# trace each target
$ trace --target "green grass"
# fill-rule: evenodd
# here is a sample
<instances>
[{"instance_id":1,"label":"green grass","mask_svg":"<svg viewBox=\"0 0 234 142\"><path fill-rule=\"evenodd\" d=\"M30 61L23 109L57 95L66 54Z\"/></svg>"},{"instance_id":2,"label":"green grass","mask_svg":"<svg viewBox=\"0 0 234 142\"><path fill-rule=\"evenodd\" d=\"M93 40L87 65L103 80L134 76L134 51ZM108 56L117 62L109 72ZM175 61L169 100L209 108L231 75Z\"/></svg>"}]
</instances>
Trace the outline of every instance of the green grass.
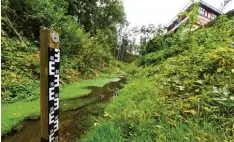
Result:
<instances>
[{"instance_id":1,"label":"green grass","mask_svg":"<svg viewBox=\"0 0 234 142\"><path fill-rule=\"evenodd\" d=\"M198 141L205 142L233 141L233 129L234 119L233 114L234 102L233 98L234 94L234 81L233 77L234 73L234 25L234 17L230 20L221 15L212 27L205 28L201 28L190 33L186 38L180 39L180 42L175 42L174 46L182 50L174 50L182 52L173 52L169 55L163 50L147 55L146 54L144 66L129 65L126 71L129 75L131 80L124 88L119 91L117 97L112 100L105 109L105 121L102 121L99 127L94 128L87 136L87 141L108 141L109 137L101 133L107 131L113 126L102 127L102 123L109 120L114 125L118 125L122 131L122 135L126 141L143 142L153 141L162 142L166 141L173 142L194 142ZM171 47L167 48L171 51Z\"/></svg>"},{"instance_id":2,"label":"green grass","mask_svg":"<svg viewBox=\"0 0 234 142\"><path fill-rule=\"evenodd\" d=\"M13 103L6 103L2 104L2 125L1 123L2 135L3 135L9 132L13 129L18 129L16 128L23 120L28 119L38 118L40 113L40 101L41 100L38 99L31 101L20 101ZM66 110L75 109L84 105L91 102L93 100L87 100L83 101L79 100L68 100L71 99L77 98L88 95L91 91L91 89L87 89L87 87L102 87L110 82L114 82L119 80L115 78L114 79L110 79L102 78L104 79L98 78L100 79L86 80L82 81L79 83L65 85L61 87L60 100L60 106L61 110L65 111Z\"/></svg>"},{"instance_id":3,"label":"green grass","mask_svg":"<svg viewBox=\"0 0 234 142\"><path fill-rule=\"evenodd\" d=\"M112 123L113 122L106 121L108 122L104 122L97 126L94 130L89 133L88 133L87 137L84 137L79 140L76 141L79 142L77 141L81 142L120 142L124 141L123 137L122 136L120 128Z\"/></svg>"}]
</instances>

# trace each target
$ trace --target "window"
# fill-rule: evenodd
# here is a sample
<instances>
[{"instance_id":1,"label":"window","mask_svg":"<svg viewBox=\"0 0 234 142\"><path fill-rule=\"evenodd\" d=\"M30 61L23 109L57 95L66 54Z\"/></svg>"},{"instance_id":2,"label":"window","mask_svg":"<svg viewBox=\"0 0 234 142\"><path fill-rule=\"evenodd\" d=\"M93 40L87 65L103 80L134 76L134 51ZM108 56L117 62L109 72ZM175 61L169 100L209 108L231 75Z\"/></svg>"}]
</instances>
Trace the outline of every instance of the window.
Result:
<instances>
[{"instance_id":1,"label":"window","mask_svg":"<svg viewBox=\"0 0 234 142\"><path fill-rule=\"evenodd\" d=\"M205 9L201 7L199 7L199 12L198 10L199 15L200 15L204 16L205 14Z\"/></svg>"},{"instance_id":2,"label":"window","mask_svg":"<svg viewBox=\"0 0 234 142\"><path fill-rule=\"evenodd\" d=\"M202 7L199 7L198 11L199 15L206 17L210 19L214 19L218 16L217 15L206 10Z\"/></svg>"}]
</instances>

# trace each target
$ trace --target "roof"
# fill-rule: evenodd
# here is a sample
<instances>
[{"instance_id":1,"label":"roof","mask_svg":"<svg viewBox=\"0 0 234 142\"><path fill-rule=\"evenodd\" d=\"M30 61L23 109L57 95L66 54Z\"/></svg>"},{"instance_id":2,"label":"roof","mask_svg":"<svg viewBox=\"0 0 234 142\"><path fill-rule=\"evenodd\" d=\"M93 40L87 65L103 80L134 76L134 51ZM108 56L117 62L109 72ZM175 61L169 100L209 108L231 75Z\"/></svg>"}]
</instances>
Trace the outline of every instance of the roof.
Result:
<instances>
[{"instance_id":1,"label":"roof","mask_svg":"<svg viewBox=\"0 0 234 142\"><path fill-rule=\"evenodd\" d=\"M187 9L194 3L190 2L176 15L173 19L172 19L166 27L169 27L177 18L178 20L178 15L183 12L187 10Z\"/></svg>"},{"instance_id":2,"label":"roof","mask_svg":"<svg viewBox=\"0 0 234 142\"><path fill-rule=\"evenodd\" d=\"M208 9L209 9L215 13L215 14L220 15L221 13L219 12L221 11L216 8L205 2L201 0L200 3L200 4Z\"/></svg>"},{"instance_id":3,"label":"roof","mask_svg":"<svg viewBox=\"0 0 234 142\"><path fill-rule=\"evenodd\" d=\"M219 12L219 10L212 6L208 4L202 0L201 0L198 2L202 5L200 6L206 7L206 9L209 9L216 14L218 15L222 14ZM194 4L193 2L189 2L176 16L172 19L166 27L168 27L177 19L179 14L185 11L189 8Z\"/></svg>"}]
</instances>

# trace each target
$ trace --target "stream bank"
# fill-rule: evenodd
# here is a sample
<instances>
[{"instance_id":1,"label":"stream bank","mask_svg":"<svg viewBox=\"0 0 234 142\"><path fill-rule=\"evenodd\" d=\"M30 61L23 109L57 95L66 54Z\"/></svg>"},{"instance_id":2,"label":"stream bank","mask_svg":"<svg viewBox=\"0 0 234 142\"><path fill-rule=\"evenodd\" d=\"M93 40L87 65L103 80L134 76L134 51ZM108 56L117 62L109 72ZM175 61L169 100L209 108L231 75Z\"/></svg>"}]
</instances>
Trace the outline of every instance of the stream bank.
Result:
<instances>
[{"instance_id":1,"label":"stream bank","mask_svg":"<svg viewBox=\"0 0 234 142\"><path fill-rule=\"evenodd\" d=\"M59 134L60 141L65 142L71 142L75 141L90 128L98 117L102 117L105 105L109 102L111 98L115 96L115 90L121 88L121 84L125 80L121 80L116 82L112 82L108 84L103 87L88 87L93 91L89 95L76 99L65 100L60 103L60 109L63 105L60 115ZM39 142L40 138L40 120L28 120L25 121L22 129L18 132L15 131L7 136L3 136L2 139L3 142L15 142L13 141L22 142ZM73 110L66 111L66 107L72 109L73 106Z\"/></svg>"}]
</instances>

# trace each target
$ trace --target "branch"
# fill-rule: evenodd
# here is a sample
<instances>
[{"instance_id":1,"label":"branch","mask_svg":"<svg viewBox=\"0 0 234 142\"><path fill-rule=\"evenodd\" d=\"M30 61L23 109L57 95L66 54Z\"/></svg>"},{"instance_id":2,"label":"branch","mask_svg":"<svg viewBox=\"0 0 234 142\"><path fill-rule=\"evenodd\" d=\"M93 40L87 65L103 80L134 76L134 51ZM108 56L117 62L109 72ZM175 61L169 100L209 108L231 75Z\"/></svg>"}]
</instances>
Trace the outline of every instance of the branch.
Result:
<instances>
[{"instance_id":1,"label":"branch","mask_svg":"<svg viewBox=\"0 0 234 142\"><path fill-rule=\"evenodd\" d=\"M7 20L9 23L11 27L19 38L23 44L24 46L28 48L28 47L23 40L20 35L13 26L7 15L4 13L5 17L6 15Z\"/></svg>"}]
</instances>

